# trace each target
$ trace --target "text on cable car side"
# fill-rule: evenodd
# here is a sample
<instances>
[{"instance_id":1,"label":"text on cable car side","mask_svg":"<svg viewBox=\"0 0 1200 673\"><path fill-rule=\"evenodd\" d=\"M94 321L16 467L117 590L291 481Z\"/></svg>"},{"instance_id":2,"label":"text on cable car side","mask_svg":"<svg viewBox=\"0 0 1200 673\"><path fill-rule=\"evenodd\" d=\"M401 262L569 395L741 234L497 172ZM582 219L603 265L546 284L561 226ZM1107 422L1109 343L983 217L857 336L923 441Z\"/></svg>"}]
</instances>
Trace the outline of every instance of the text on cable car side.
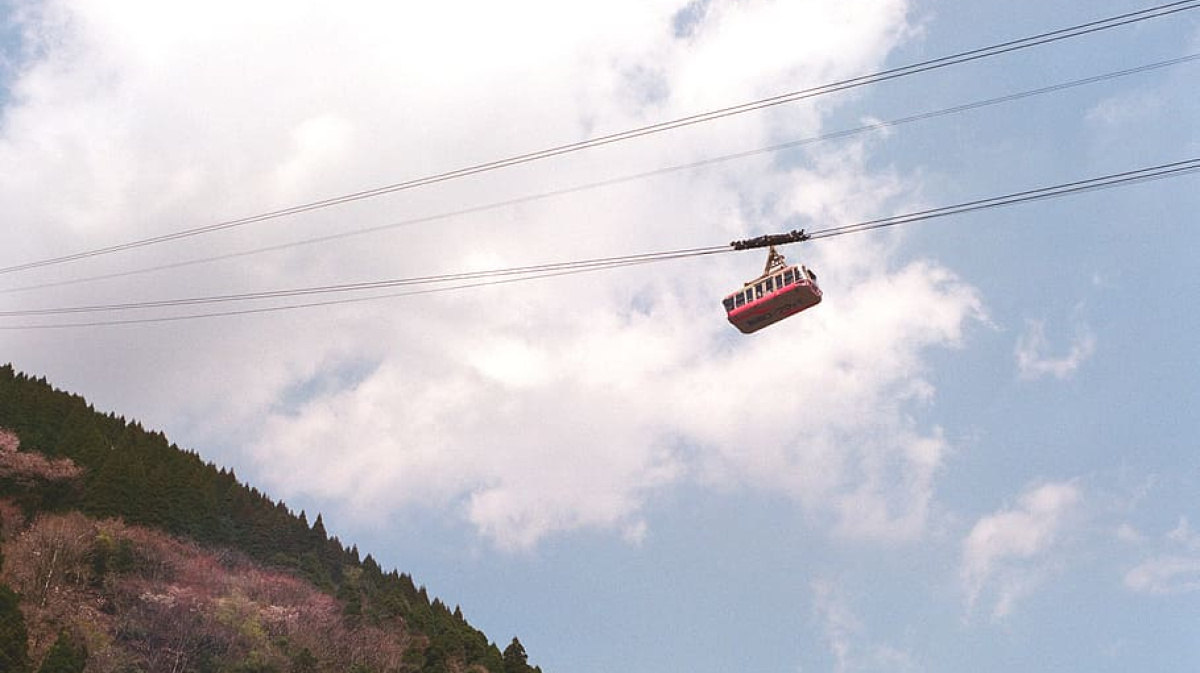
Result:
<instances>
[{"instance_id":1,"label":"text on cable car side","mask_svg":"<svg viewBox=\"0 0 1200 673\"><path fill-rule=\"evenodd\" d=\"M762 275L744 284L743 288L727 296L723 301L729 322L743 333L750 334L818 304L823 297L814 272L802 265L788 265L782 255L776 251L775 245L805 241L809 237L801 230L783 234L764 235L753 239L732 242L731 246L738 250L765 247L769 248L767 261Z\"/></svg>"}]
</instances>

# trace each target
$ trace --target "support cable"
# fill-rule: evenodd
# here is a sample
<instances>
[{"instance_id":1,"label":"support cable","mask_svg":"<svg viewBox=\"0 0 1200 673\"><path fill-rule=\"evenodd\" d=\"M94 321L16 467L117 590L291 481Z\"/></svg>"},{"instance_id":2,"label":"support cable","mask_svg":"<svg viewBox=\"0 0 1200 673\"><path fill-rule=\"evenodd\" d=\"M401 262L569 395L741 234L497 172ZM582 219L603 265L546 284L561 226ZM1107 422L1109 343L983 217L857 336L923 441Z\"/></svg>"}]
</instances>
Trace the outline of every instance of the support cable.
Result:
<instances>
[{"instance_id":1,"label":"support cable","mask_svg":"<svg viewBox=\"0 0 1200 673\"><path fill-rule=\"evenodd\" d=\"M1127 13L937 58L744 103L606 135L383 186L231 220L55 257L0 268L1 275L130 250L326 208L554 157L776 106L899 78L1069 39L1199 8L1200 0L1180 0Z\"/></svg>"},{"instance_id":2,"label":"support cable","mask_svg":"<svg viewBox=\"0 0 1200 673\"><path fill-rule=\"evenodd\" d=\"M1200 171L1200 157L1187 160L1047 187L978 200L907 214L814 231L807 234L807 240L816 240L857 233L987 209L1048 199L1185 175Z\"/></svg>"},{"instance_id":3,"label":"support cable","mask_svg":"<svg viewBox=\"0 0 1200 673\"><path fill-rule=\"evenodd\" d=\"M0 318L56 315L181 307L388 289L399 287L470 281L466 284L382 295L297 304L249 308L243 310L144 318L73 323L18 325L0 325L0 330L43 329L149 323L270 312L435 292L473 288L525 280L726 253L737 249L736 242L727 246L714 246L519 267L495 270L236 294L99 305L2 311ZM818 240L954 215L1193 174L1200 172L1200 157L1191 159L956 204L944 207L824 229L806 234L802 231L783 235L795 241Z\"/></svg>"},{"instance_id":4,"label":"support cable","mask_svg":"<svg viewBox=\"0 0 1200 673\"><path fill-rule=\"evenodd\" d=\"M693 162L480 205L447 212L411 218L374 226L216 255L129 270L80 277L64 280L0 289L0 295L68 286L177 269L362 236L398 228L430 223L520 205L689 170L699 169L727 162L796 148L821 142L840 139L1039 96L1200 60L1200 52L1181 57L972 102L836 131L755 149L712 157Z\"/></svg>"}]
</instances>

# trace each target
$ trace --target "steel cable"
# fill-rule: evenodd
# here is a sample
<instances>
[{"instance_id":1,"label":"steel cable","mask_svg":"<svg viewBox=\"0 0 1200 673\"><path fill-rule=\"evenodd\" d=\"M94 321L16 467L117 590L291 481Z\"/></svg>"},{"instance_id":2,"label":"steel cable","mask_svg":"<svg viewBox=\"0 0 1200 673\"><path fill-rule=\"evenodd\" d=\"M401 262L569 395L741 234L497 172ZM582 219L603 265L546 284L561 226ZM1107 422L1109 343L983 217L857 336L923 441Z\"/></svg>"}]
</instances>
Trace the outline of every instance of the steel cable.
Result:
<instances>
[{"instance_id":1,"label":"steel cable","mask_svg":"<svg viewBox=\"0 0 1200 673\"><path fill-rule=\"evenodd\" d=\"M729 246L703 247L481 271L235 294L98 305L4 311L0 316L5 318L168 308L377 290L409 286L468 282L470 283L365 297L358 297L316 302L249 308L241 310L88 322L21 325L0 325L0 330L48 329L153 323L271 312L473 288L521 281L732 252ZM819 240L943 217L1193 174L1200 171L1200 157L1159 165L931 209L810 232L810 240Z\"/></svg>"},{"instance_id":2,"label":"steel cable","mask_svg":"<svg viewBox=\"0 0 1200 673\"><path fill-rule=\"evenodd\" d=\"M1199 8L1200 0L1182 0L967 51L877 72L641 127L431 175L250 216L55 257L0 268L0 274L7 274L145 247L353 202L580 151L714 120L929 71L1069 39Z\"/></svg>"}]
</instances>

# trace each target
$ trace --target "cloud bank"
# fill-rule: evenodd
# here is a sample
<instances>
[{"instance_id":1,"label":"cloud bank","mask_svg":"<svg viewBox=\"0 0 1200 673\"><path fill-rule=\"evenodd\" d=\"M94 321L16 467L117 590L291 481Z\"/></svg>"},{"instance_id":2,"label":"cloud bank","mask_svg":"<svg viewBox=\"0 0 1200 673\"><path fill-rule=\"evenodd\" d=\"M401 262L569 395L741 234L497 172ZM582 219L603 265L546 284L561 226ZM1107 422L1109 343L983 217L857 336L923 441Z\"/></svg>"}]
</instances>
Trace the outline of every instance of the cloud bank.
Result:
<instances>
[{"instance_id":1,"label":"cloud bank","mask_svg":"<svg viewBox=\"0 0 1200 673\"><path fill-rule=\"evenodd\" d=\"M416 506L450 511L503 549L528 549L552 534L605 529L635 543L649 533L646 510L653 494L684 484L786 497L817 525L846 538L885 541L918 540L936 512L936 478L951 447L925 408L937 393L924 371L929 352L961 346L967 327L984 314L977 291L930 259L900 263L893 235L835 240L787 251L821 273L825 304L750 339L724 323L718 299L759 272L757 254L251 318L64 333L12 333L18 361L199 445L224 446L245 475L283 497L311 496L364 521ZM839 3L615 2L583 8L547 2L324 5L57 1L19 5L23 47L0 129L0 165L22 168L0 190L17 241L0 262L14 263L208 223L446 170L872 71L910 35L904 0L859 0ZM916 204L919 183L869 165L874 140L866 139L650 179L374 235L194 267L8 296L16 306L131 300L386 278L670 249L803 226L833 226ZM127 270L436 214L692 161L820 132L841 102L830 97L567 157L142 252L29 275L30 283ZM971 583L983 584L1008 552L968 551Z\"/></svg>"}]
</instances>

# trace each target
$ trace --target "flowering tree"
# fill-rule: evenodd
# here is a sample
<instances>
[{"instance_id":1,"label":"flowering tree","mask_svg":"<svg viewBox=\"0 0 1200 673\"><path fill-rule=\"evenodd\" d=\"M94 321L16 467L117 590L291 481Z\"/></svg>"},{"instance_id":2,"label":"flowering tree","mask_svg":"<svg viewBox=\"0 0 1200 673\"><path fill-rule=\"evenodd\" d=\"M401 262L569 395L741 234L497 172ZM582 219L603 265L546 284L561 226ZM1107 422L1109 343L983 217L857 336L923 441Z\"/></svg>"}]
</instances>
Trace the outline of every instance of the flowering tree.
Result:
<instances>
[{"instance_id":1,"label":"flowering tree","mask_svg":"<svg viewBox=\"0 0 1200 673\"><path fill-rule=\"evenodd\" d=\"M0 428L0 479L10 479L22 485L32 485L40 481L56 482L73 480L82 474L82 469L69 459L51 460L39 453L19 451L20 443L16 433Z\"/></svg>"}]
</instances>

